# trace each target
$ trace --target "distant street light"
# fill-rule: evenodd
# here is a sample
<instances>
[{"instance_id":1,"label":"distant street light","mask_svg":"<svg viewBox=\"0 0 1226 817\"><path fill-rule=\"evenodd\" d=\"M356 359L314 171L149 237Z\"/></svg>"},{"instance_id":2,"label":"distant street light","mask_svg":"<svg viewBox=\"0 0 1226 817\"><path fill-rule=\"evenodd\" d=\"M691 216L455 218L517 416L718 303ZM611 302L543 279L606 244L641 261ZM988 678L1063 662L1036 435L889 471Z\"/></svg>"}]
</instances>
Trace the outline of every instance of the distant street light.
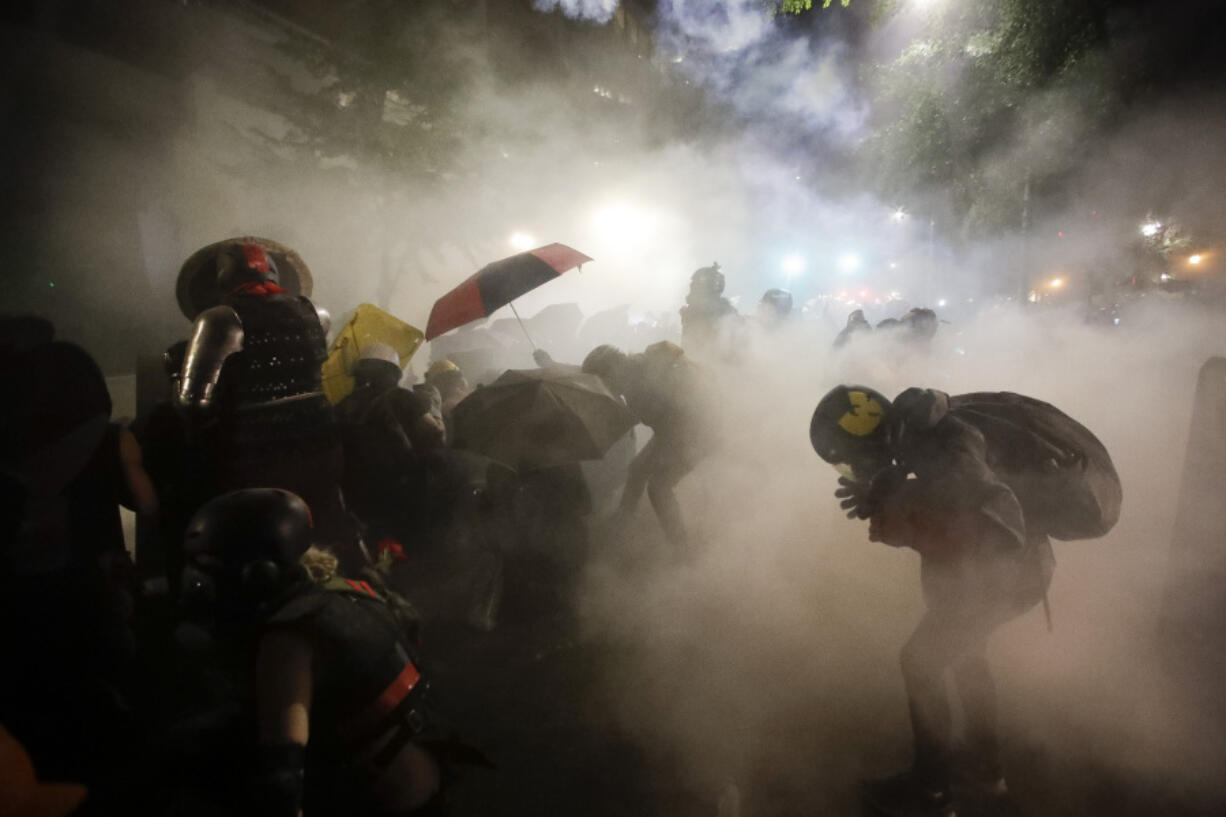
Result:
<instances>
[{"instance_id":1,"label":"distant street light","mask_svg":"<svg viewBox=\"0 0 1226 817\"><path fill-rule=\"evenodd\" d=\"M1148 238L1154 236L1161 230L1162 226L1159 222L1153 221L1142 224L1140 230L1142 235Z\"/></svg>"},{"instance_id":2,"label":"distant street light","mask_svg":"<svg viewBox=\"0 0 1226 817\"><path fill-rule=\"evenodd\" d=\"M806 261L804 257L798 254L794 253L783 257L782 266L783 271L788 278L793 278L801 274L806 269Z\"/></svg>"},{"instance_id":3,"label":"distant street light","mask_svg":"<svg viewBox=\"0 0 1226 817\"><path fill-rule=\"evenodd\" d=\"M512 247L519 251L525 251L536 247L536 239L532 236L526 233L516 231L510 237L509 242Z\"/></svg>"},{"instance_id":4,"label":"distant street light","mask_svg":"<svg viewBox=\"0 0 1226 817\"><path fill-rule=\"evenodd\" d=\"M899 223L903 222L907 217L907 213L902 208L898 208L892 213L891 218L894 222Z\"/></svg>"},{"instance_id":5,"label":"distant street light","mask_svg":"<svg viewBox=\"0 0 1226 817\"><path fill-rule=\"evenodd\" d=\"M1188 261L1190 265L1198 265L1201 263L1202 257L1200 254L1194 254L1189 257Z\"/></svg>"},{"instance_id":6,"label":"distant street light","mask_svg":"<svg viewBox=\"0 0 1226 817\"><path fill-rule=\"evenodd\" d=\"M843 272L849 274L855 272L861 266L861 260L858 254L854 253L844 253L838 260L839 269Z\"/></svg>"},{"instance_id":7,"label":"distant street light","mask_svg":"<svg viewBox=\"0 0 1226 817\"><path fill-rule=\"evenodd\" d=\"M1053 289L1057 289L1061 288L1064 284L1064 278L1056 277L1051 279L1049 283L1049 287Z\"/></svg>"}]
</instances>

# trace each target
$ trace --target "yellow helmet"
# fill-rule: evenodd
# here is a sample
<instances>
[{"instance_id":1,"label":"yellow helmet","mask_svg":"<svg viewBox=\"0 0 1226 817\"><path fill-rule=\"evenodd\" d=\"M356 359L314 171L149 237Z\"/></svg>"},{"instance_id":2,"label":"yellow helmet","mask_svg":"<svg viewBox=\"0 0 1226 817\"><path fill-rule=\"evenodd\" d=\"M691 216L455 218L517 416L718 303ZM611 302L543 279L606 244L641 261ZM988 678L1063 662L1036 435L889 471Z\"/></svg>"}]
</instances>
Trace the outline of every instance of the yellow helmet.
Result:
<instances>
[{"instance_id":1,"label":"yellow helmet","mask_svg":"<svg viewBox=\"0 0 1226 817\"><path fill-rule=\"evenodd\" d=\"M459 371L459 367L454 363L448 359L440 359L430 364L425 373L426 378L434 378L449 372Z\"/></svg>"}]
</instances>

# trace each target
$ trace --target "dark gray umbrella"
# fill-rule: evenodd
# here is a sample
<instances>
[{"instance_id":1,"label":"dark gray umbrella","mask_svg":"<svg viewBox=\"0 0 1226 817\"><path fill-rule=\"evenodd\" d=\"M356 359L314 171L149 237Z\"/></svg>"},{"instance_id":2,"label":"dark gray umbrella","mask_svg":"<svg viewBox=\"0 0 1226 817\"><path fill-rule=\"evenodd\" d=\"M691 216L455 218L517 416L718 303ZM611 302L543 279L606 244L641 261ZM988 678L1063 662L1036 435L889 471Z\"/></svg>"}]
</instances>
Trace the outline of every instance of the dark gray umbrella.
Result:
<instances>
[{"instance_id":1,"label":"dark gray umbrella","mask_svg":"<svg viewBox=\"0 0 1226 817\"><path fill-rule=\"evenodd\" d=\"M568 368L506 371L492 383L471 393L456 406L452 417L456 447L477 452L514 467L546 467L602 458L609 448L633 427L635 420L621 400L613 395L598 377Z\"/></svg>"}]
</instances>

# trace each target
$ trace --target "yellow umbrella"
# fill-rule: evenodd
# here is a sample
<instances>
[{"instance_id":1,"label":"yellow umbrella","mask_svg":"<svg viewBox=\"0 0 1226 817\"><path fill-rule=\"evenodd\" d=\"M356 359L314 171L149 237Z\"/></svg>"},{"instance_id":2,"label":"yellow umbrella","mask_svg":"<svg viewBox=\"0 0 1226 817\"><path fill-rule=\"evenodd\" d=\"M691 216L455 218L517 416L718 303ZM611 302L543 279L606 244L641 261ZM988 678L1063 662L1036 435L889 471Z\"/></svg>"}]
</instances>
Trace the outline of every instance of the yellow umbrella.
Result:
<instances>
[{"instance_id":1,"label":"yellow umbrella","mask_svg":"<svg viewBox=\"0 0 1226 817\"><path fill-rule=\"evenodd\" d=\"M323 389L328 400L333 404L339 403L353 391L355 383L352 373L362 349L373 343L383 343L393 348L399 357L402 369L425 339L420 330L371 304L365 303L358 306L350 318L339 331L322 366Z\"/></svg>"}]
</instances>

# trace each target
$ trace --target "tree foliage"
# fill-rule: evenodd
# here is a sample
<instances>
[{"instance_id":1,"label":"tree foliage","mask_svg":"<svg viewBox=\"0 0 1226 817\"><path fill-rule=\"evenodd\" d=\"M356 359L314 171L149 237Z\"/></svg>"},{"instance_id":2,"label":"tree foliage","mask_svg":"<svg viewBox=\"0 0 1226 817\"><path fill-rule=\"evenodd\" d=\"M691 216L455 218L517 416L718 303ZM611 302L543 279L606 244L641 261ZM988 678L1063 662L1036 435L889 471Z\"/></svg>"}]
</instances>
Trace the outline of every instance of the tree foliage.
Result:
<instances>
[{"instance_id":1,"label":"tree foliage","mask_svg":"<svg viewBox=\"0 0 1226 817\"><path fill-rule=\"evenodd\" d=\"M1104 49L1107 38L1105 0L1070 0L1045 4L1030 0L959 0L932 5L925 13L899 4L886 22L914 26L914 34L891 62L865 66L866 82L875 99L874 134L866 146L880 191L901 200L909 196L942 194L961 234L970 236L1023 226L1025 191L1055 185L1080 159L1086 137L1104 122L1115 104Z\"/></svg>"},{"instance_id":2,"label":"tree foliage","mask_svg":"<svg viewBox=\"0 0 1226 817\"><path fill-rule=\"evenodd\" d=\"M780 12L787 14L799 14L812 9L814 4L813 0L778 0L777 7ZM822 0L821 5L822 9L829 8L832 4L834 0ZM838 0L843 7L849 7L851 0Z\"/></svg>"}]
</instances>

